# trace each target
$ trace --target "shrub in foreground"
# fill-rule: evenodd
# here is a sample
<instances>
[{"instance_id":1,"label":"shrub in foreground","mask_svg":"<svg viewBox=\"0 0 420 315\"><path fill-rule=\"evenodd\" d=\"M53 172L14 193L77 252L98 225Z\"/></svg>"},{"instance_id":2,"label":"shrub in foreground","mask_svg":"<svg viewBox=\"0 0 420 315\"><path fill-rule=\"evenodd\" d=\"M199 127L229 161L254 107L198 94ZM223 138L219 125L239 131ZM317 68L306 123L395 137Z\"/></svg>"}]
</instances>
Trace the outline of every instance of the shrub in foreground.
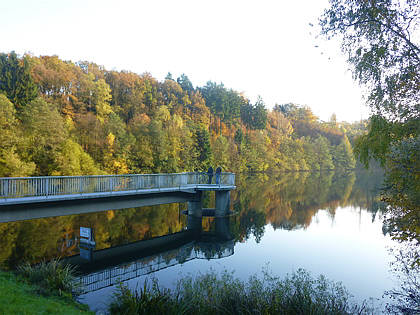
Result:
<instances>
[{"instance_id":1,"label":"shrub in foreground","mask_svg":"<svg viewBox=\"0 0 420 315\"><path fill-rule=\"evenodd\" d=\"M71 296L78 286L75 280L75 268L71 265L62 263L59 259L54 259L48 262L44 261L38 264L33 266L28 263L21 265L17 268L17 273L24 277L30 283L36 285L41 293L48 295Z\"/></svg>"},{"instance_id":2,"label":"shrub in foreground","mask_svg":"<svg viewBox=\"0 0 420 315\"><path fill-rule=\"evenodd\" d=\"M232 273L224 272L219 276L214 272L203 274L194 279L190 275L178 282L175 290L160 289L155 281L151 288L146 285L139 291L132 292L127 287L120 285L109 308L110 314L248 314L369 314L374 311L363 304L359 306L350 302L350 295L342 284L329 281L324 276L314 279L306 270L301 269L283 279L273 276L265 272L261 279L253 275L246 283L234 277Z\"/></svg>"},{"instance_id":3,"label":"shrub in foreground","mask_svg":"<svg viewBox=\"0 0 420 315\"><path fill-rule=\"evenodd\" d=\"M390 302L386 304L386 309L389 314L399 314L416 315L420 314L420 250L418 242L411 242L402 247L400 246L397 252L393 251L395 255L395 260L392 264L393 270L400 283L399 287L385 292L385 295L390 298Z\"/></svg>"}]
</instances>

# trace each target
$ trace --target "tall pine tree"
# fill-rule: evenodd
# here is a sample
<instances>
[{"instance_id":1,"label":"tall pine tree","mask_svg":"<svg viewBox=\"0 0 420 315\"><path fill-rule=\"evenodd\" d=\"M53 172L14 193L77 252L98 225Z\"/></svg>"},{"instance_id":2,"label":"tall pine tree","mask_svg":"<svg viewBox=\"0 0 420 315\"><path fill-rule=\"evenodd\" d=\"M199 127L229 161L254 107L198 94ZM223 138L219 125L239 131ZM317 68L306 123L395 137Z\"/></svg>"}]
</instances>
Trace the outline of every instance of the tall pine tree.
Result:
<instances>
[{"instance_id":1,"label":"tall pine tree","mask_svg":"<svg viewBox=\"0 0 420 315\"><path fill-rule=\"evenodd\" d=\"M0 92L5 93L9 100L16 106L19 111L27 104L36 98L38 94L38 90L36 85L34 82L30 73L30 66L27 58L25 56L20 60L15 52L12 52L8 54L0 53Z\"/></svg>"}]
</instances>

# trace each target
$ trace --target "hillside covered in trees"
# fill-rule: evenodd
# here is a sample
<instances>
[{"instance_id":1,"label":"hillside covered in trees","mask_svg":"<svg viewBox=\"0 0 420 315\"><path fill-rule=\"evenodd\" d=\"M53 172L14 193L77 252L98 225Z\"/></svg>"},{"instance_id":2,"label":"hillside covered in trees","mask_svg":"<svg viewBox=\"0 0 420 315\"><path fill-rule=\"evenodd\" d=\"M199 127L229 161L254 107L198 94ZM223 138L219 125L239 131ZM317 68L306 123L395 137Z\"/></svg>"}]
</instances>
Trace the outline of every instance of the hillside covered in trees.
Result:
<instances>
[{"instance_id":1,"label":"hillside covered in trees","mask_svg":"<svg viewBox=\"0 0 420 315\"><path fill-rule=\"evenodd\" d=\"M221 83L208 82L205 86L195 87L185 74L175 79L169 73L162 83L147 73L140 75L127 71L109 71L93 63L64 61L55 56L19 56L12 52L0 54L0 176L72 175L176 172L198 170L206 170L209 165L220 165L224 170L239 171L271 171L314 170L354 168L355 164L351 144L357 135L364 133L366 126L364 122L353 124L337 123L332 115L330 122L321 122L308 107L291 104L276 105L269 111L260 97L254 104L244 95L226 87Z\"/></svg>"}]
</instances>

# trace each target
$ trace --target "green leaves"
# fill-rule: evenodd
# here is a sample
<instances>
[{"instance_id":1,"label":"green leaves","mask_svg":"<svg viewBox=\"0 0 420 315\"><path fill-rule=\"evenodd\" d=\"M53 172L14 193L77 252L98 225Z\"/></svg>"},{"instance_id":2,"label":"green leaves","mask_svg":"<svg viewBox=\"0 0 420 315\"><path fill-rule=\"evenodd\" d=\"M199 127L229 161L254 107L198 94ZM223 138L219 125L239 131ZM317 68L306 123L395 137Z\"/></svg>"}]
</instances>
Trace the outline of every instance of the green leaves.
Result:
<instances>
[{"instance_id":1,"label":"green leaves","mask_svg":"<svg viewBox=\"0 0 420 315\"><path fill-rule=\"evenodd\" d=\"M348 57L348 62L353 68L353 75L361 83L365 85L368 91L368 103L376 114L395 120L406 119L400 115L411 111L413 118L419 119L419 108L418 99L420 75L420 51L418 39L415 35L420 19L420 2L416 0L410 1L402 5L397 1L390 0L366 1L330 0L331 7L324 12L320 20L321 32L324 36L338 35L342 36L342 50Z\"/></svg>"},{"instance_id":2,"label":"green leaves","mask_svg":"<svg viewBox=\"0 0 420 315\"><path fill-rule=\"evenodd\" d=\"M264 102L260 96L259 96L255 104L251 104L250 102L244 103L241 107L241 118L244 124L249 128L253 130L260 130L265 129L267 120L267 111Z\"/></svg>"},{"instance_id":3,"label":"green leaves","mask_svg":"<svg viewBox=\"0 0 420 315\"><path fill-rule=\"evenodd\" d=\"M17 108L19 110L31 101L37 97L38 91L30 73L30 66L26 57L19 59L15 52L12 52L8 54L0 53L0 92L5 93L9 100L13 102Z\"/></svg>"},{"instance_id":4,"label":"green leaves","mask_svg":"<svg viewBox=\"0 0 420 315\"><path fill-rule=\"evenodd\" d=\"M18 152L21 150L25 150L24 143L22 137L22 133L19 127L15 109L13 105L4 94L0 94L0 145L0 176L27 176L32 174L35 169L35 163L24 161Z\"/></svg>"},{"instance_id":5,"label":"green leaves","mask_svg":"<svg viewBox=\"0 0 420 315\"><path fill-rule=\"evenodd\" d=\"M370 160L373 159L380 161L381 165L384 166L386 162L392 145L404 140L412 138L419 134L420 124L418 121L410 121L406 123L391 122L381 116L374 115L370 119L368 133L359 137L355 141L355 146L354 150L356 155L367 168Z\"/></svg>"},{"instance_id":6,"label":"green leaves","mask_svg":"<svg viewBox=\"0 0 420 315\"><path fill-rule=\"evenodd\" d=\"M54 170L52 175L70 176L81 175L92 175L99 174L100 172L90 155L83 151L81 146L70 139L67 139L60 147L58 151L56 152L54 157L56 166Z\"/></svg>"},{"instance_id":7,"label":"green leaves","mask_svg":"<svg viewBox=\"0 0 420 315\"><path fill-rule=\"evenodd\" d=\"M113 111L109 103L112 98L111 94L111 90L108 84L102 79L95 82L95 89L93 93L93 98L95 106L96 111L99 121L103 123L108 116L108 115L112 113Z\"/></svg>"},{"instance_id":8,"label":"green leaves","mask_svg":"<svg viewBox=\"0 0 420 315\"><path fill-rule=\"evenodd\" d=\"M418 246L420 242L420 161L419 157L420 147L420 136L416 138L412 138L400 141L391 145L386 163L386 181L387 188L384 193L384 198L391 206L388 211L392 215L388 220L388 224L393 227L390 234L395 238L401 240L416 241Z\"/></svg>"},{"instance_id":9,"label":"green leaves","mask_svg":"<svg viewBox=\"0 0 420 315\"><path fill-rule=\"evenodd\" d=\"M242 106L248 104L247 100L238 93L230 89L225 88L223 84L217 84L214 82L209 81L204 87L200 88L200 92L201 92L206 102L206 104L210 109L213 114L219 116L223 122L227 123L231 123L238 119L242 112Z\"/></svg>"}]
</instances>

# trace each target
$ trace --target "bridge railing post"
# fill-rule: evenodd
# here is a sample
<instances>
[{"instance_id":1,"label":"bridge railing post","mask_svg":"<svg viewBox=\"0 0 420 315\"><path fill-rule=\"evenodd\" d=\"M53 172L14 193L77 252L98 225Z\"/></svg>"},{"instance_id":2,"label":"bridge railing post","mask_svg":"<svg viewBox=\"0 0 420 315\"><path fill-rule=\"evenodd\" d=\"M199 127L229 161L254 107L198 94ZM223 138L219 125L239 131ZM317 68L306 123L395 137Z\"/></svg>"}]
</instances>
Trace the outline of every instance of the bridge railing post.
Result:
<instances>
[{"instance_id":1,"label":"bridge railing post","mask_svg":"<svg viewBox=\"0 0 420 315\"><path fill-rule=\"evenodd\" d=\"M82 177L77 178L79 179L79 193L82 194L84 190L83 188L83 184L84 178Z\"/></svg>"},{"instance_id":2,"label":"bridge railing post","mask_svg":"<svg viewBox=\"0 0 420 315\"><path fill-rule=\"evenodd\" d=\"M3 182L1 183L3 183L2 192L2 197L3 195L6 199L9 194L9 180L7 179Z\"/></svg>"},{"instance_id":3,"label":"bridge railing post","mask_svg":"<svg viewBox=\"0 0 420 315\"><path fill-rule=\"evenodd\" d=\"M48 196L49 192L49 179L48 177L43 179L45 179L45 195Z\"/></svg>"}]
</instances>

